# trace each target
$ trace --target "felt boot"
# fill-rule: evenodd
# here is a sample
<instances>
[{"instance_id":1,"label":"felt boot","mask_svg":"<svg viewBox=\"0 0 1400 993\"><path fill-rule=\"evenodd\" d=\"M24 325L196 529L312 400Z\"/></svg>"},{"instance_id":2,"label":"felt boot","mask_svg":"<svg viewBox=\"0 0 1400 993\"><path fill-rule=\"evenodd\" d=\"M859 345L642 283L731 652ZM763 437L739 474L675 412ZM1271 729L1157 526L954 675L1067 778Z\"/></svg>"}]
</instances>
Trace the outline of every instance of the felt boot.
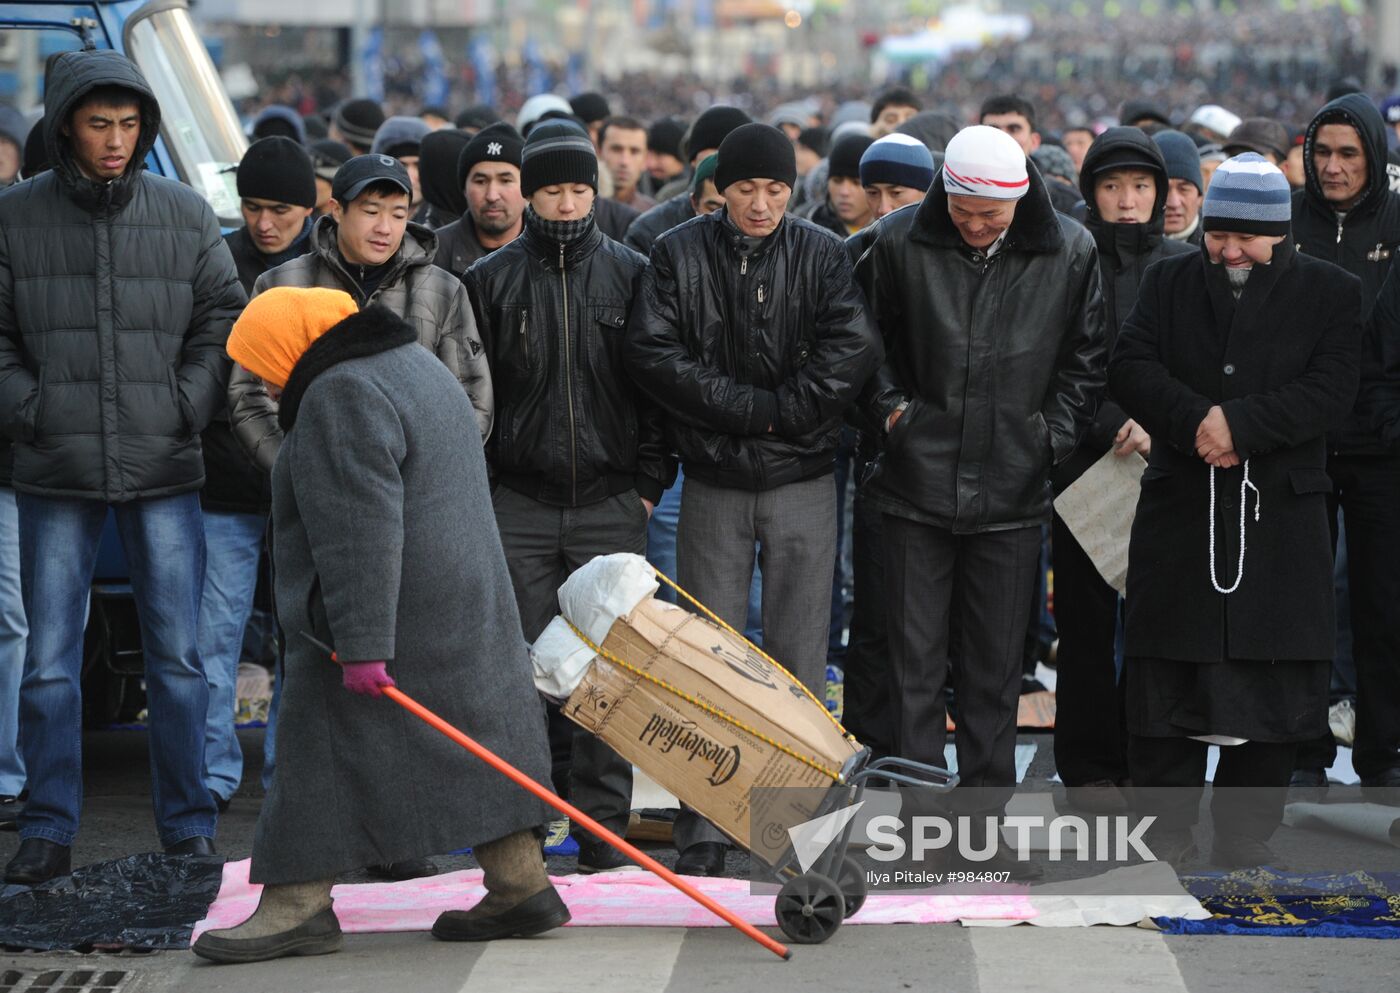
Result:
<instances>
[{"instance_id":1,"label":"felt boot","mask_svg":"<svg viewBox=\"0 0 1400 993\"><path fill-rule=\"evenodd\" d=\"M339 951L342 939L341 931L332 907L331 892L333 878L314 882L265 886L257 909L249 919L236 927L205 932L191 947L195 954L215 962L226 963L246 963L294 955L318 955Z\"/></svg>"},{"instance_id":2,"label":"felt boot","mask_svg":"<svg viewBox=\"0 0 1400 993\"><path fill-rule=\"evenodd\" d=\"M538 934L566 923L570 918L569 911L548 878L537 839L532 831L525 830L477 847L473 851L483 870L487 895L468 911L447 911L440 915L433 928L433 935L441 940L458 941L481 941Z\"/></svg>"}]
</instances>

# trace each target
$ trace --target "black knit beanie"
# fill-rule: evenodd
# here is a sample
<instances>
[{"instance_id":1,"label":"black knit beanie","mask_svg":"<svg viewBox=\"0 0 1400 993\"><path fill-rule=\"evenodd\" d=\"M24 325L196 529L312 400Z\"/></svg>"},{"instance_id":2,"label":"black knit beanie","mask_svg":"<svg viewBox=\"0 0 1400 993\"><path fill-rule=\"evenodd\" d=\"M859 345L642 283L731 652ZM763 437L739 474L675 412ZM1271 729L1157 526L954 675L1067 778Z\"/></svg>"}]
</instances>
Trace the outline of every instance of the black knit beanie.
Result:
<instances>
[{"instance_id":1,"label":"black knit beanie","mask_svg":"<svg viewBox=\"0 0 1400 993\"><path fill-rule=\"evenodd\" d=\"M237 168L236 177L237 192L240 197L264 200L310 208L316 205L317 193L313 163L305 148L291 138L276 135L259 139L249 145Z\"/></svg>"},{"instance_id":2,"label":"black knit beanie","mask_svg":"<svg viewBox=\"0 0 1400 993\"><path fill-rule=\"evenodd\" d=\"M570 100L570 105L575 115L586 123L590 123L604 120L611 115L609 104L604 96L596 92L586 92L576 96Z\"/></svg>"},{"instance_id":3,"label":"black knit beanie","mask_svg":"<svg viewBox=\"0 0 1400 993\"><path fill-rule=\"evenodd\" d=\"M797 180L795 152L791 140L779 129L766 124L750 123L737 128L730 132L720 144L714 180L717 191L722 192L735 182L752 179L776 180L792 187Z\"/></svg>"},{"instance_id":4,"label":"black knit beanie","mask_svg":"<svg viewBox=\"0 0 1400 993\"><path fill-rule=\"evenodd\" d=\"M803 129L798 136L797 143L823 158L828 154L830 147L830 132L826 127L814 126Z\"/></svg>"},{"instance_id":5,"label":"black knit beanie","mask_svg":"<svg viewBox=\"0 0 1400 993\"><path fill-rule=\"evenodd\" d=\"M595 148L586 131L572 122L563 120L548 120L534 126L523 146L521 164L522 193L527 198L542 187L577 183L589 185L596 191L598 187L598 162Z\"/></svg>"},{"instance_id":6,"label":"black knit beanie","mask_svg":"<svg viewBox=\"0 0 1400 993\"><path fill-rule=\"evenodd\" d=\"M523 140L514 127L504 122L497 122L479 131L463 149L457 161L458 186L463 188L472 168L482 162L501 162L521 168Z\"/></svg>"},{"instance_id":7,"label":"black knit beanie","mask_svg":"<svg viewBox=\"0 0 1400 993\"><path fill-rule=\"evenodd\" d=\"M672 117L657 119L650 127L647 134L647 146L649 151L671 155L678 159L684 158L682 144L685 132L684 122Z\"/></svg>"},{"instance_id":8,"label":"black knit beanie","mask_svg":"<svg viewBox=\"0 0 1400 993\"><path fill-rule=\"evenodd\" d=\"M829 152L828 178L851 178L860 180L860 162L866 150L874 143L874 139L865 134L848 134L834 143Z\"/></svg>"},{"instance_id":9,"label":"black knit beanie","mask_svg":"<svg viewBox=\"0 0 1400 993\"><path fill-rule=\"evenodd\" d=\"M479 104L468 108L457 115L454 121L455 126L460 129L480 130L502 120L500 116L493 108L483 104Z\"/></svg>"},{"instance_id":10,"label":"black knit beanie","mask_svg":"<svg viewBox=\"0 0 1400 993\"><path fill-rule=\"evenodd\" d=\"M334 122L338 130L353 145L367 149L373 145L375 134L386 119L383 109L377 102L366 98L358 98L345 101L335 109Z\"/></svg>"},{"instance_id":11,"label":"black knit beanie","mask_svg":"<svg viewBox=\"0 0 1400 993\"><path fill-rule=\"evenodd\" d=\"M693 122L686 144L686 159L693 159L698 153L707 149L718 149L727 135L735 129L752 122L751 117L741 109L735 107L721 105L708 108Z\"/></svg>"}]
</instances>

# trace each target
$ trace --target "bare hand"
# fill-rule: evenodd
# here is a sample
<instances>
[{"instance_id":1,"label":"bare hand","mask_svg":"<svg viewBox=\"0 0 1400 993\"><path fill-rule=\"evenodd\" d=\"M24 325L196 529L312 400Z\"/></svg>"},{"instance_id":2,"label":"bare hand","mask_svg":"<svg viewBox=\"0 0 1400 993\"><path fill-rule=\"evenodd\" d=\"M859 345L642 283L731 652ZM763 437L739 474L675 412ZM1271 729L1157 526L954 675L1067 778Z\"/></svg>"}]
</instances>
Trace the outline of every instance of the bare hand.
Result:
<instances>
[{"instance_id":1,"label":"bare hand","mask_svg":"<svg viewBox=\"0 0 1400 993\"><path fill-rule=\"evenodd\" d=\"M1212 406L1198 428L1195 441L1197 454L1209 464L1221 467L1228 467L1239 464L1238 458L1227 464L1223 460L1224 456L1235 456L1233 440L1228 423L1221 407L1217 405Z\"/></svg>"},{"instance_id":2,"label":"bare hand","mask_svg":"<svg viewBox=\"0 0 1400 993\"><path fill-rule=\"evenodd\" d=\"M654 503L645 498L640 499L643 504L649 519L654 511L655 507Z\"/></svg>"},{"instance_id":3,"label":"bare hand","mask_svg":"<svg viewBox=\"0 0 1400 993\"><path fill-rule=\"evenodd\" d=\"M1130 419L1124 423L1115 436L1114 442L1115 446L1114 453L1119 457L1125 457L1136 451L1145 458L1150 455L1151 443L1151 437L1134 420Z\"/></svg>"},{"instance_id":4,"label":"bare hand","mask_svg":"<svg viewBox=\"0 0 1400 993\"><path fill-rule=\"evenodd\" d=\"M903 409L895 409L887 418L885 428L887 436L892 431L894 427L905 412Z\"/></svg>"}]
</instances>

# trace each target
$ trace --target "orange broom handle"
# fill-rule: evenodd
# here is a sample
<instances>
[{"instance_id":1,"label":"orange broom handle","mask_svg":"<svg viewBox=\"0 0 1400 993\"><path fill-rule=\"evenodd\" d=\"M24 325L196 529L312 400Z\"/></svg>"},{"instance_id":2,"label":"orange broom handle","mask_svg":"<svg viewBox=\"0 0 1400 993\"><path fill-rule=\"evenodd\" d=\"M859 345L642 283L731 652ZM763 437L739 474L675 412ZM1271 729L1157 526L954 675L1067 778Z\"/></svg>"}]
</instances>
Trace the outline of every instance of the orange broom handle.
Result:
<instances>
[{"instance_id":1,"label":"orange broom handle","mask_svg":"<svg viewBox=\"0 0 1400 993\"><path fill-rule=\"evenodd\" d=\"M696 889L675 873L587 815L580 811L395 687L381 687L381 693L531 793L593 834L656 875L764 947L785 960L791 960L791 950L741 919L718 902Z\"/></svg>"}]
</instances>

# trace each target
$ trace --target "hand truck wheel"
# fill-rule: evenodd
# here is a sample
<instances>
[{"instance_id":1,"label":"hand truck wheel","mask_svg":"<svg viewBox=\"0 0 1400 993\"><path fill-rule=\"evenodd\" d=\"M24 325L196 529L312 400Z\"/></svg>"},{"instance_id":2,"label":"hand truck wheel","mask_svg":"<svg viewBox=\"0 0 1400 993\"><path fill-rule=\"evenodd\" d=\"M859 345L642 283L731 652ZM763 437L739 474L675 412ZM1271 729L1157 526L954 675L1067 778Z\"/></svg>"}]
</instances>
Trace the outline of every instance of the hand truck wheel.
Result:
<instances>
[{"instance_id":1,"label":"hand truck wheel","mask_svg":"<svg viewBox=\"0 0 1400 993\"><path fill-rule=\"evenodd\" d=\"M844 900L844 919L851 919L865 904L868 892L868 885L865 867L854 856L846 855L843 859L837 874L836 881Z\"/></svg>"},{"instance_id":2,"label":"hand truck wheel","mask_svg":"<svg viewBox=\"0 0 1400 993\"><path fill-rule=\"evenodd\" d=\"M797 944L818 944L825 941L838 930L844 917L845 899L840 889L832 879L816 873L806 873L788 880L782 887L775 903L775 913L779 926L787 937Z\"/></svg>"}]
</instances>

